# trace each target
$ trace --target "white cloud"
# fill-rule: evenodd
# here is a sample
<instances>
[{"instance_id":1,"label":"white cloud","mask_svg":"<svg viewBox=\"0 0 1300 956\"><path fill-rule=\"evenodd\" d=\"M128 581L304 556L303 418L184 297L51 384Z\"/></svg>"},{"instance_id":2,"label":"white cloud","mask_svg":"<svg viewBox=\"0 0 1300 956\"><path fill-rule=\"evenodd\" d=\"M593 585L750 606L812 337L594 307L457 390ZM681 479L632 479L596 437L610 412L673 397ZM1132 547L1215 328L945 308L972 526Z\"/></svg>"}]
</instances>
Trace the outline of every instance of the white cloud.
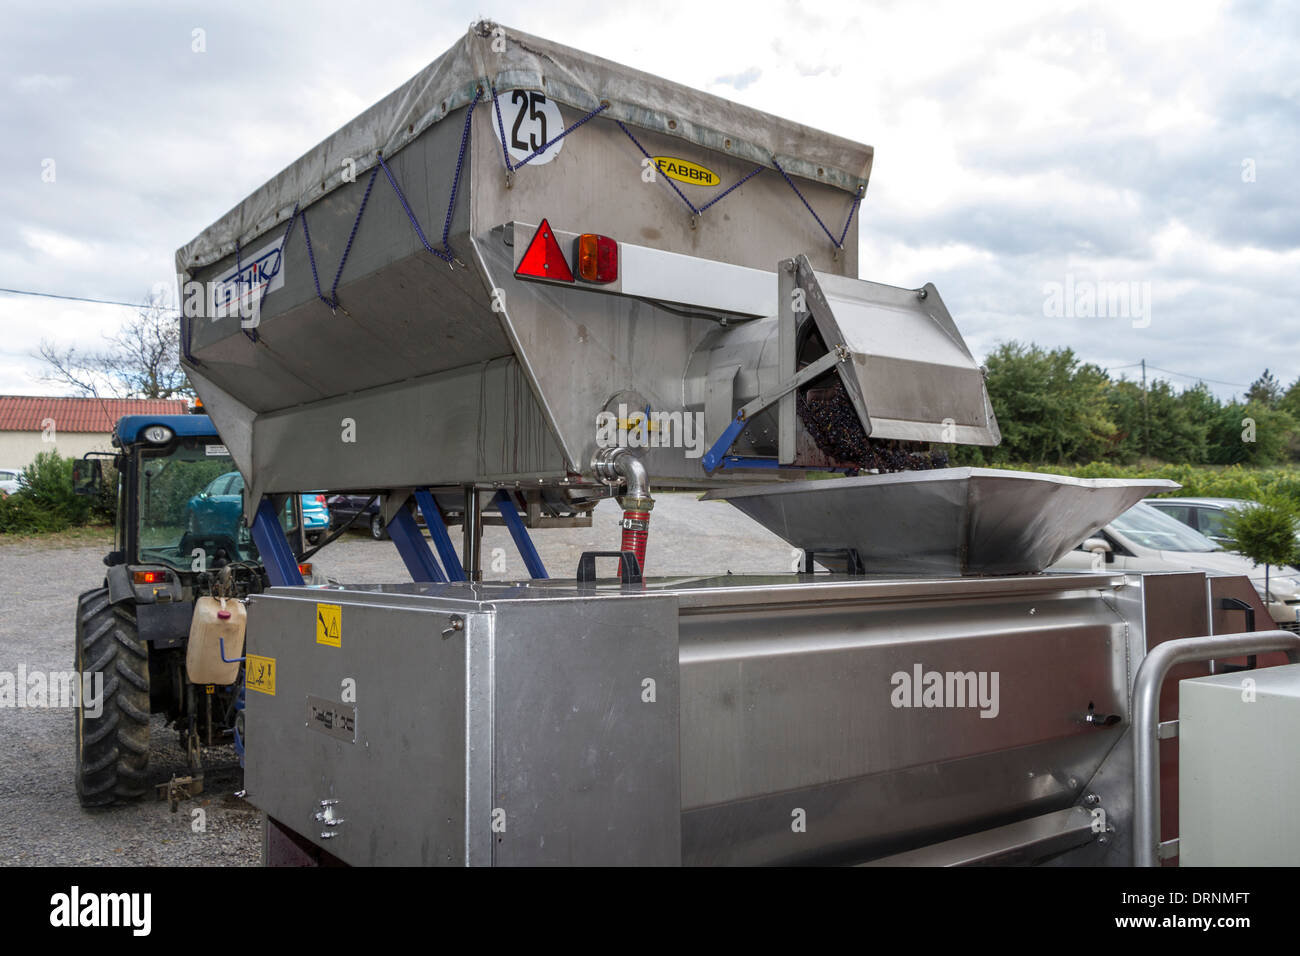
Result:
<instances>
[{"instance_id":1,"label":"white cloud","mask_svg":"<svg viewBox=\"0 0 1300 956\"><path fill-rule=\"evenodd\" d=\"M42 73L36 73L17 77L12 81L12 88L21 93L38 93L44 90L62 91L72 86L72 77L67 75L52 76Z\"/></svg>"},{"instance_id":2,"label":"white cloud","mask_svg":"<svg viewBox=\"0 0 1300 956\"><path fill-rule=\"evenodd\" d=\"M993 7L957 0L816 8L793 2L715 2L704 20L687 20L651 3L606 7L586 0L559 0L543 5L506 0L494 12L501 22L876 147L874 176L859 218L863 277L906 287L933 280L977 352L1010 337L1068 346L1096 362L1138 358L1228 381L1251 381L1264 366L1300 370L1300 343L1274 342L1277 327L1296 326L1300 288L1300 81L1297 19L1282 5L1199 2L1010 2ZM479 11L462 3L393 2L358 14L352 5L281 4L124 16L88 2L72 8L81 30L66 31L67 9L33 8L0 38L0 77L14 94L0 101L0 209L0 285L134 301L171 274L174 249L352 116L385 95L453 42ZM1150 280L1159 312L1149 330L1113 329L1042 319L1042 286L1069 273L1107 280ZM0 327L16 337L0 362L0 392L18 390L31 366L11 350L53 336L94 347L118 311L60 307L0 295ZM1226 332L1270 343L1268 352L1215 347ZM197 23L207 30L208 53L192 54L190 32ZM58 159L58 184L39 182L43 157ZM1256 159L1258 182L1241 182L1242 157Z\"/></svg>"}]
</instances>

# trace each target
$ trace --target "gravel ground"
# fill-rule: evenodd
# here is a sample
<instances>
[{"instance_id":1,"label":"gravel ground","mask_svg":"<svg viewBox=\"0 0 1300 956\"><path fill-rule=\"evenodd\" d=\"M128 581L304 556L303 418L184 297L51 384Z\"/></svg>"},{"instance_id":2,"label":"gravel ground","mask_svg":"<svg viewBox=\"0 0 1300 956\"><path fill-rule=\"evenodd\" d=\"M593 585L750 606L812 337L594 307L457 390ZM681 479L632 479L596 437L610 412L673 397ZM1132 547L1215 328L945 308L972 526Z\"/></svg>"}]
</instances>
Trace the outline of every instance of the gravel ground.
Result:
<instances>
[{"instance_id":1,"label":"gravel ground","mask_svg":"<svg viewBox=\"0 0 1300 956\"><path fill-rule=\"evenodd\" d=\"M72 709L0 709L0 863L11 865L254 865L260 861L261 820L257 810L231 796L238 787L239 771L206 774L206 793L171 813L167 803L150 800L106 810L86 811L79 806L74 787L74 715ZM16 674L21 664L28 671L64 672L73 669L73 633L77 595L103 581L105 544L51 547L49 543L32 540L0 547L0 671ZM183 752L177 746L177 736L155 715L151 731L154 748L151 765L158 783L186 773ZM209 750L204 760L209 764L230 764L236 760L232 747Z\"/></svg>"},{"instance_id":2,"label":"gravel ground","mask_svg":"<svg viewBox=\"0 0 1300 956\"><path fill-rule=\"evenodd\" d=\"M167 803L150 800L106 810L86 811L79 806L74 789L74 718L71 709L0 709L0 865L257 865L260 860L261 813L232 795L240 786L239 770L207 770L204 794L171 813ZM73 667L73 629L77 594L101 583L106 543L28 540L0 543L0 672L67 671ZM651 575L778 572L791 570L795 551L723 502L698 502L693 494L659 495L652 517L646 568ZM410 580L392 544L350 533L321 551L314 560L319 571L343 583L377 583ZM591 528L537 531L532 535L549 573L556 578L573 576L581 551L617 549L621 511L613 501L599 504ZM485 527L483 541L485 577L502 581L527 576L505 527ZM155 783L185 773L184 755L173 732L155 715L152 731ZM205 750L208 768L235 762L232 748ZM599 570L602 576L616 573L611 560ZM453 539L459 545L459 528L452 528Z\"/></svg>"}]
</instances>

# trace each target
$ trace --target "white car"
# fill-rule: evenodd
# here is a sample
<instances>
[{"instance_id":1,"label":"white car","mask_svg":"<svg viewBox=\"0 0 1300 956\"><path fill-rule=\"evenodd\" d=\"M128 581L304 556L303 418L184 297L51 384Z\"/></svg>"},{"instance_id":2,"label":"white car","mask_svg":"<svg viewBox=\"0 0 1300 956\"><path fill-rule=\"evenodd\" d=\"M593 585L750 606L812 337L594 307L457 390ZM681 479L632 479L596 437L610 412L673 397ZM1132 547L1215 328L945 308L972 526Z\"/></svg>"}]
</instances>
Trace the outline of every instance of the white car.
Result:
<instances>
[{"instance_id":1,"label":"white car","mask_svg":"<svg viewBox=\"0 0 1300 956\"><path fill-rule=\"evenodd\" d=\"M0 495L6 496L17 492L19 488L19 479L21 475L21 469L9 468L0 468Z\"/></svg>"},{"instance_id":2,"label":"white car","mask_svg":"<svg viewBox=\"0 0 1300 956\"><path fill-rule=\"evenodd\" d=\"M1146 499L1146 503L1171 516L1223 546L1228 546L1224 528L1229 510L1258 507L1258 502L1246 499L1175 497ZM1300 546L1300 524L1296 531L1297 541Z\"/></svg>"},{"instance_id":3,"label":"white car","mask_svg":"<svg viewBox=\"0 0 1300 956\"><path fill-rule=\"evenodd\" d=\"M1290 567L1272 567L1268 576L1269 596L1265 596L1265 568L1238 554L1226 551L1218 544L1146 502L1139 502L1087 539L1051 567L1061 570L1185 571L1194 570L1246 576L1256 588L1275 622L1294 630L1300 627L1300 576Z\"/></svg>"}]
</instances>

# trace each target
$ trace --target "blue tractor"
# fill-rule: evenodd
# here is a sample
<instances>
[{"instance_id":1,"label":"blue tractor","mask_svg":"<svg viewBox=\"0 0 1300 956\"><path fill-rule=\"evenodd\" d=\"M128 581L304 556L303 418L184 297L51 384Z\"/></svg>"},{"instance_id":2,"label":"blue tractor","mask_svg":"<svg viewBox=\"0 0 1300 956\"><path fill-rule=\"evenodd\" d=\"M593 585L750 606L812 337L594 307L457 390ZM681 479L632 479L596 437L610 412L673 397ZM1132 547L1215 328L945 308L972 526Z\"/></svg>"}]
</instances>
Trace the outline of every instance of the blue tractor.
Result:
<instances>
[{"instance_id":1,"label":"blue tractor","mask_svg":"<svg viewBox=\"0 0 1300 956\"><path fill-rule=\"evenodd\" d=\"M78 596L75 661L85 687L102 684L96 700L79 699L76 718L76 789L83 807L105 806L141 797L156 785L150 774L150 715L161 714L178 732L191 772L178 789L174 779L168 792L173 802L202 788L202 747L232 743L242 752L242 673L230 686L195 684L187 672L187 646L197 599L206 596L239 600L268 587L267 574L243 514L242 479L208 415L124 416L113 430L114 453L90 455L74 463L74 483L79 494L111 495L115 481L117 508L115 547L103 559L107 569L103 584ZM280 521L299 558L306 546L299 499L291 495L279 509Z\"/></svg>"}]
</instances>

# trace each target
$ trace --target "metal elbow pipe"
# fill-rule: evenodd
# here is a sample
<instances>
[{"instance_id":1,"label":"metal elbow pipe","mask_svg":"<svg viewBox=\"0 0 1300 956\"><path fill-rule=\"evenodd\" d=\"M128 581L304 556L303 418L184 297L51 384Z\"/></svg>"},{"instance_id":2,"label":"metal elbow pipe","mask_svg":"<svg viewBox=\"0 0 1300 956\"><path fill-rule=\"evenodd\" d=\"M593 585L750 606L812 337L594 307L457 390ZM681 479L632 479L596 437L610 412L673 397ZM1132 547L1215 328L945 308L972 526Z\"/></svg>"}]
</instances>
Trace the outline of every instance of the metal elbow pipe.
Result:
<instances>
[{"instance_id":1,"label":"metal elbow pipe","mask_svg":"<svg viewBox=\"0 0 1300 956\"><path fill-rule=\"evenodd\" d=\"M620 502L624 498L630 498L649 501L652 508L653 503L650 490L649 476L644 464L639 458L624 449L620 449L620 453L616 456L613 464L616 471L625 479L627 487L626 495L621 497Z\"/></svg>"},{"instance_id":2,"label":"metal elbow pipe","mask_svg":"<svg viewBox=\"0 0 1300 956\"><path fill-rule=\"evenodd\" d=\"M644 573L650 514L654 504L651 493L648 473L643 462L626 448L603 449L593 461L593 469L598 478L606 482L624 484L627 491L617 499L624 512L621 523L622 533L621 550L635 552L640 570Z\"/></svg>"},{"instance_id":3,"label":"metal elbow pipe","mask_svg":"<svg viewBox=\"0 0 1300 956\"><path fill-rule=\"evenodd\" d=\"M645 505L644 510L652 510L653 504L648 473L643 462L626 447L602 449L593 459L592 468L597 478L611 485L626 485L626 492L618 497L619 502L626 507Z\"/></svg>"}]
</instances>

